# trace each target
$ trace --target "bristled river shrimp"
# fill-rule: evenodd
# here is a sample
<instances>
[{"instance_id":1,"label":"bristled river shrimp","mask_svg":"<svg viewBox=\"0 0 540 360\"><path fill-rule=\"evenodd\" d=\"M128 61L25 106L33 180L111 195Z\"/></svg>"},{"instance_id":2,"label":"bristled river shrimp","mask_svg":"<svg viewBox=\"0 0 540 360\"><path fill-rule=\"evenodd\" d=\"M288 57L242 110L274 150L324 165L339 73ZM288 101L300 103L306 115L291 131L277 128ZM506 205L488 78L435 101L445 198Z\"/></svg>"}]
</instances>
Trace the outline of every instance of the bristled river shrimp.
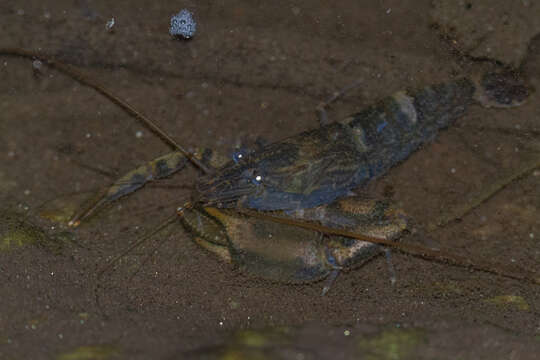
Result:
<instances>
[{"instance_id":1,"label":"bristled river shrimp","mask_svg":"<svg viewBox=\"0 0 540 360\"><path fill-rule=\"evenodd\" d=\"M401 91L340 121L326 124L254 150L237 152L231 160L207 149L191 152L185 150L133 107L66 65L23 50L0 48L0 54L38 58L99 91L131 114L143 121L176 149L129 172L107 189L96 203L76 214L69 224L75 226L102 206L135 191L151 181L166 177L184 168L189 160L205 174L198 179L192 201L177 208L183 223L193 234L196 242L225 260L254 275L281 282L307 282L329 277L331 281L323 288L325 293L340 270L360 265L380 251L378 244L394 247L426 257L432 257L538 283L536 274L514 274L486 263L479 264L463 258L396 242L407 226L406 216L388 201L355 195L352 191L364 186L404 160L422 144L431 141L439 132L465 113L469 106L475 104L491 107L510 107L520 105L529 96L529 88L512 72L504 70L466 77L416 90Z\"/></svg>"}]
</instances>

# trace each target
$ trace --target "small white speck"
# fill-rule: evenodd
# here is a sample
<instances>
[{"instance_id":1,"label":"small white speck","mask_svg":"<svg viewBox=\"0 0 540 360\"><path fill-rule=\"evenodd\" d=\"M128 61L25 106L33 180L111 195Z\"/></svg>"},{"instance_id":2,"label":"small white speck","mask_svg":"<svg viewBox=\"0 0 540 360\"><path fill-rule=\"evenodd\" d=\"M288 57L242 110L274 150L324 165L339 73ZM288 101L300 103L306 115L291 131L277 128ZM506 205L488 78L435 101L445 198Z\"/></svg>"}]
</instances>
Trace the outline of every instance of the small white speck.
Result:
<instances>
[{"instance_id":1,"label":"small white speck","mask_svg":"<svg viewBox=\"0 0 540 360\"><path fill-rule=\"evenodd\" d=\"M516 259L512 258L509 260L513 263L517 262L516 261Z\"/></svg>"},{"instance_id":2,"label":"small white speck","mask_svg":"<svg viewBox=\"0 0 540 360\"><path fill-rule=\"evenodd\" d=\"M108 20L105 26L106 30L108 31L112 31L113 28L115 24L115 18L113 17L109 20Z\"/></svg>"},{"instance_id":3,"label":"small white speck","mask_svg":"<svg viewBox=\"0 0 540 360\"><path fill-rule=\"evenodd\" d=\"M18 208L25 210L25 211L29 210L29 207L26 205L22 204L18 204Z\"/></svg>"},{"instance_id":4,"label":"small white speck","mask_svg":"<svg viewBox=\"0 0 540 360\"><path fill-rule=\"evenodd\" d=\"M50 275L53 276L54 276L54 272L51 272Z\"/></svg>"},{"instance_id":5,"label":"small white speck","mask_svg":"<svg viewBox=\"0 0 540 360\"><path fill-rule=\"evenodd\" d=\"M534 239L535 236L534 233L530 233L529 236L531 239Z\"/></svg>"},{"instance_id":6,"label":"small white speck","mask_svg":"<svg viewBox=\"0 0 540 360\"><path fill-rule=\"evenodd\" d=\"M42 62L41 61L36 59L32 63L32 67L36 70L40 70L42 66Z\"/></svg>"},{"instance_id":7,"label":"small white speck","mask_svg":"<svg viewBox=\"0 0 540 360\"><path fill-rule=\"evenodd\" d=\"M139 130L138 132L137 130L135 134L136 138L142 138L143 136L143 132Z\"/></svg>"},{"instance_id":8,"label":"small white speck","mask_svg":"<svg viewBox=\"0 0 540 360\"><path fill-rule=\"evenodd\" d=\"M350 330L345 330L344 333L345 336L349 336L350 334Z\"/></svg>"},{"instance_id":9,"label":"small white speck","mask_svg":"<svg viewBox=\"0 0 540 360\"><path fill-rule=\"evenodd\" d=\"M451 168L450 171L452 174L456 173L456 169L455 168Z\"/></svg>"},{"instance_id":10,"label":"small white speck","mask_svg":"<svg viewBox=\"0 0 540 360\"><path fill-rule=\"evenodd\" d=\"M25 189L23 193L25 193L23 194L27 196L30 195L31 191L29 189Z\"/></svg>"},{"instance_id":11,"label":"small white speck","mask_svg":"<svg viewBox=\"0 0 540 360\"><path fill-rule=\"evenodd\" d=\"M85 136L87 139L90 138L91 138L91 133L86 133Z\"/></svg>"},{"instance_id":12,"label":"small white speck","mask_svg":"<svg viewBox=\"0 0 540 360\"><path fill-rule=\"evenodd\" d=\"M221 320L219 323L220 326L223 326L223 322Z\"/></svg>"},{"instance_id":13,"label":"small white speck","mask_svg":"<svg viewBox=\"0 0 540 360\"><path fill-rule=\"evenodd\" d=\"M386 10L386 14L390 14L392 10L393 9L389 8Z\"/></svg>"},{"instance_id":14,"label":"small white speck","mask_svg":"<svg viewBox=\"0 0 540 360\"><path fill-rule=\"evenodd\" d=\"M255 177L255 179L258 183L259 182L262 180L262 176L258 175Z\"/></svg>"},{"instance_id":15,"label":"small white speck","mask_svg":"<svg viewBox=\"0 0 540 360\"><path fill-rule=\"evenodd\" d=\"M63 339L63 334L61 333L59 333L58 336L59 339Z\"/></svg>"}]
</instances>

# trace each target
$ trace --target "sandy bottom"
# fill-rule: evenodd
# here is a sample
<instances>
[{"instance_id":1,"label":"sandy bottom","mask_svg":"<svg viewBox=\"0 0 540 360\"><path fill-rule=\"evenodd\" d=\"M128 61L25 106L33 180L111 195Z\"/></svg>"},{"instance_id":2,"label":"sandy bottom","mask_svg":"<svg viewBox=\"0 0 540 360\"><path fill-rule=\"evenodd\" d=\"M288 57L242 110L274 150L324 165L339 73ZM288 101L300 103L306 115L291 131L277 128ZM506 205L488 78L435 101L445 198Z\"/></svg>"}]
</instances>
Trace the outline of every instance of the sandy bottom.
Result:
<instances>
[{"instance_id":1,"label":"sandy bottom","mask_svg":"<svg viewBox=\"0 0 540 360\"><path fill-rule=\"evenodd\" d=\"M38 358L76 359L227 358L342 359L355 358L532 358L540 352L540 286L394 252L397 283L391 287L385 260L378 257L364 267L341 274L327 296L321 297L322 283L286 285L250 278L197 246L179 223L154 237L97 279L98 269L141 236L175 213L175 208L187 200L198 173L192 168L111 205L74 231L40 216L52 203L65 211L89 194L106 186L117 176L170 149L136 121L94 91L49 68L24 59L4 56L0 58L0 200L2 205L0 267L0 357L5 359ZM473 70L475 63L460 57L431 15L431 1L386 1L363 5L357 1L323 2L258 2L237 0L224 2L189 1L166 5L144 2L57 1L50 8L37 1L4 1L0 7L0 45L42 50L74 66L155 119L174 139L187 146L208 146L227 154L236 146L263 138L271 142L318 125L313 109L320 101L357 80L360 85L334 104L329 115L337 120L397 90L444 81ZM536 92L524 106L506 111L475 107L440 136L365 190L377 194L389 193L413 220L410 240L474 258L537 271L540 263L540 169L533 170L511 183L468 214L439 227L433 225L490 189L538 161L540 154L540 98ZM190 42L173 40L168 34L169 17L180 10L181 5L195 11L199 31ZM531 40L523 71L534 85L540 82L540 39ZM109 32L104 25L114 16L116 25Z\"/></svg>"}]
</instances>

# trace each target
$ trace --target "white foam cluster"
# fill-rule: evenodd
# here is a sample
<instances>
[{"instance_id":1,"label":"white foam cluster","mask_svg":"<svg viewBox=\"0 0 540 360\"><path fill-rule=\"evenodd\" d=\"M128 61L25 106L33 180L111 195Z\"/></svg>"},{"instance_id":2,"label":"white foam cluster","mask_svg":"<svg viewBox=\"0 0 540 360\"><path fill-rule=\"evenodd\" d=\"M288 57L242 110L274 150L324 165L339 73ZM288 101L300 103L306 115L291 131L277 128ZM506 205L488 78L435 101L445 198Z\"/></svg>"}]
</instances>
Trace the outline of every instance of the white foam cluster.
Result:
<instances>
[{"instance_id":1,"label":"white foam cluster","mask_svg":"<svg viewBox=\"0 0 540 360\"><path fill-rule=\"evenodd\" d=\"M196 31L196 23L191 12L185 9L183 9L177 14L171 17L169 33L173 36L178 36L182 37L186 39L193 37Z\"/></svg>"}]
</instances>

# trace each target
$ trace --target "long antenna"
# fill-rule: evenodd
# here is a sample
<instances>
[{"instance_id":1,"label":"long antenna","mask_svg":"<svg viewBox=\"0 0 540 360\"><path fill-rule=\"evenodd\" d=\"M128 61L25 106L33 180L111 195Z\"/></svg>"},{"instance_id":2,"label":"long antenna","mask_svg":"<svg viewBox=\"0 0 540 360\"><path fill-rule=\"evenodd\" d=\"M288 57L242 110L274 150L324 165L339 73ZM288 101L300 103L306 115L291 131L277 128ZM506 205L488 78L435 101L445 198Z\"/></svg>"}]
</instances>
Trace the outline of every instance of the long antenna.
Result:
<instances>
[{"instance_id":1,"label":"long antenna","mask_svg":"<svg viewBox=\"0 0 540 360\"><path fill-rule=\"evenodd\" d=\"M149 233L143 236L138 240L120 253L111 260L103 267L98 271L97 276L98 279L102 277L104 273L113 267L120 260L126 255L130 253L133 250L141 245L148 240L157 233L164 229L175 221L177 220L177 215L175 214L170 216L156 228L155 228Z\"/></svg>"},{"instance_id":2,"label":"long antenna","mask_svg":"<svg viewBox=\"0 0 540 360\"><path fill-rule=\"evenodd\" d=\"M195 158L193 154L185 149L167 134L155 123L131 105L117 96L107 90L100 84L92 80L70 66L54 59L38 53L16 48L0 48L0 55L17 56L32 59L38 59L49 66L62 72L73 78L80 83L94 89L120 107L126 112L140 121L145 125L154 133L174 148L178 150L192 162L197 167L206 174L212 173L212 170Z\"/></svg>"}]
</instances>

